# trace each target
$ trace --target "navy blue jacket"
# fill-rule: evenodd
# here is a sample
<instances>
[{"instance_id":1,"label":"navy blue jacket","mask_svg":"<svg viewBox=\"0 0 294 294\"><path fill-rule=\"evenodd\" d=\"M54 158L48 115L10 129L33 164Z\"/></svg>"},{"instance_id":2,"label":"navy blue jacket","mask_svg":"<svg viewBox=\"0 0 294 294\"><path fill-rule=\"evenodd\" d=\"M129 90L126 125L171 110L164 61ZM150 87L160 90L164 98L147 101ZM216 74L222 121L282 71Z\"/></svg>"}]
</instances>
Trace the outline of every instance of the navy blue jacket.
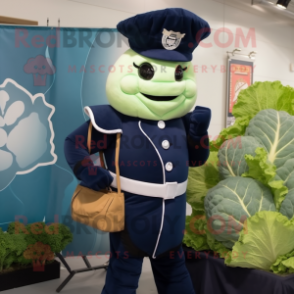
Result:
<instances>
[{"instance_id":1,"label":"navy blue jacket","mask_svg":"<svg viewBox=\"0 0 294 294\"><path fill-rule=\"evenodd\" d=\"M131 117L121 114L109 105L103 105L89 107L90 115L93 126L91 150L91 155L103 150L108 169L115 174L114 157L116 132L122 132L119 164L121 176L139 181L160 184L167 182L176 182L181 183L187 180L189 166L198 166L204 164L209 155L207 129L190 132L190 113L183 117L162 122ZM131 238L135 245L150 255L154 253L155 243L160 239L155 255L160 254L180 244L182 240L185 227L186 198L184 194L173 199L165 200L164 209L162 199L137 195L125 192L126 206L126 224ZM110 186L112 179L109 172L99 167L94 167L94 163L89 156L86 146L89 120L67 137L65 141L65 154L68 162L78 179L82 180L81 184L90 188L97 190ZM163 215L165 219L160 235L159 232ZM167 168L166 163L172 164Z\"/></svg>"}]
</instances>

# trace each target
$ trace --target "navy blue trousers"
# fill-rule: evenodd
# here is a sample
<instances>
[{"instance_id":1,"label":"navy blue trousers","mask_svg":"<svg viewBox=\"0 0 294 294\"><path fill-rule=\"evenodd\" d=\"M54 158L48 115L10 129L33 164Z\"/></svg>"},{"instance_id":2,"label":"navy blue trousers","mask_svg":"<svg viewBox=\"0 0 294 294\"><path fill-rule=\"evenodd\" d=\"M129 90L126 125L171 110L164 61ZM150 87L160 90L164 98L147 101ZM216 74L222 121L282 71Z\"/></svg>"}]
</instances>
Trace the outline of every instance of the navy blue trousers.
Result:
<instances>
[{"instance_id":1,"label":"navy blue trousers","mask_svg":"<svg viewBox=\"0 0 294 294\"><path fill-rule=\"evenodd\" d=\"M121 240L120 233L110 233L110 255L109 266L107 272L105 285L101 294L135 294L138 287L138 282L141 274L143 259L143 257L136 257L131 255L124 246ZM180 248L175 251L168 252L161 257L154 259L149 256L155 281L157 288L159 294L195 294L190 276L185 264L185 257L181 246Z\"/></svg>"}]
</instances>

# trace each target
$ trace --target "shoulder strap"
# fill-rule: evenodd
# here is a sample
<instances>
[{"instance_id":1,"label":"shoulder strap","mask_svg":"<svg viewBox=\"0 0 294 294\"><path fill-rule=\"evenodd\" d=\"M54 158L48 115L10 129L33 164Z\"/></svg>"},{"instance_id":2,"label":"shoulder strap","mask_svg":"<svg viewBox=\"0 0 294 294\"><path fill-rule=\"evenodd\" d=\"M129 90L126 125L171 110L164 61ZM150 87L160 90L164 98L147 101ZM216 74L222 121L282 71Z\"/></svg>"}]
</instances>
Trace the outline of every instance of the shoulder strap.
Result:
<instances>
[{"instance_id":1,"label":"shoulder strap","mask_svg":"<svg viewBox=\"0 0 294 294\"><path fill-rule=\"evenodd\" d=\"M120 140L121 142L121 133L117 133L116 138L115 158L115 164L117 180L117 184L118 192L121 193L120 175L119 162ZM90 121L88 130L87 145L89 153L90 154L91 152L91 147L92 129L92 123L90 119ZM103 152L99 152L99 155L102 168L105 168L105 163L104 159Z\"/></svg>"},{"instance_id":2,"label":"shoulder strap","mask_svg":"<svg viewBox=\"0 0 294 294\"><path fill-rule=\"evenodd\" d=\"M120 145L121 137L121 133L117 133L116 137L116 141L115 158L115 166L116 170L117 186L118 192L121 193L120 175L119 162L119 157Z\"/></svg>"},{"instance_id":3,"label":"shoulder strap","mask_svg":"<svg viewBox=\"0 0 294 294\"><path fill-rule=\"evenodd\" d=\"M89 153L90 155L91 151L91 146L92 130L92 123L90 120L88 131L87 141L87 145ZM102 168L105 168L105 164L104 159L103 152L99 152L99 156Z\"/></svg>"},{"instance_id":4,"label":"shoulder strap","mask_svg":"<svg viewBox=\"0 0 294 294\"><path fill-rule=\"evenodd\" d=\"M91 146L92 130L92 124L91 119L89 125L88 129L87 144L88 150L90 155L91 151Z\"/></svg>"}]
</instances>

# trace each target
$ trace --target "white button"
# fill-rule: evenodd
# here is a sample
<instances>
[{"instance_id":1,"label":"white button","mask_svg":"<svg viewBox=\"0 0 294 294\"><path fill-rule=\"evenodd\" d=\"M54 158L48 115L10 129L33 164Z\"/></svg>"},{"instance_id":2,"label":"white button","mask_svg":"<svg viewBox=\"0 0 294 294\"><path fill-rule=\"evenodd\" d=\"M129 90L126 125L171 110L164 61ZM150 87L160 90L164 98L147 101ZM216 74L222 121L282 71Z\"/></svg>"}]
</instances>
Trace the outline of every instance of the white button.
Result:
<instances>
[{"instance_id":1,"label":"white button","mask_svg":"<svg viewBox=\"0 0 294 294\"><path fill-rule=\"evenodd\" d=\"M173 165L172 162L167 162L165 166L166 171L171 171L173 169Z\"/></svg>"},{"instance_id":2,"label":"white button","mask_svg":"<svg viewBox=\"0 0 294 294\"><path fill-rule=\"evenodd\" d=\"M161 121L158 122L158 126L160 129L164 129L165 127L165 122L161 120Z\"/></svg>"},{"instance_id":3,"label":"white button","mask_svg":"<svg viewBox=\"0 0 294 294\"><path fill-rule=\"evenodd\" d=\"M162 140L162 147L165 149L169 149L170 145L169 141L168 140L164 140L163 142Z\"/></svg>"}]
</instances>

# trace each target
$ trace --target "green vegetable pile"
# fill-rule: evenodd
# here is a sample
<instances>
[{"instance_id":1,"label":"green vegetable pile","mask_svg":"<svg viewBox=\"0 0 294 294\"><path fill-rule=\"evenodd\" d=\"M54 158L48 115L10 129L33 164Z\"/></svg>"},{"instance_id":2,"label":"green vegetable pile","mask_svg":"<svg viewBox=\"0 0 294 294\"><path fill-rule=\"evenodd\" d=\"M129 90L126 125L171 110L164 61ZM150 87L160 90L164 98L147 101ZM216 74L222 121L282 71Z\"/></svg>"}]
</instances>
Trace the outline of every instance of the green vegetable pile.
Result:
<instances>
[{"instance_id":1,"label":"green vegetable pile","mask_svg":"<svg viewBox=\"0 0 294 294\"><path fill-rule=\"evenodd\" d=\"M73 236L69 228L63 224L55 223L47 226L44 222L39 222L26 225L26 226L19 222L11 222L8 227L7 232L3 232L0 227L0 272L4 269L6 269L14 265L23 265L23 266L32 264L32 260L25 257L25 252L29 247L35 246L34 249L38 251L38 246L40 246L40 253L42 252L41 247L48 245L52 253L57 253L63 250L73 240Z\"/></svg>"},{"instance_id":2,"label":"green vegetable pile","mask_svg":"<svg viewBox=\"0 0 294 294\"><path fill-rule=\"evenodd\" d=\"M288 86L283 86L279 81L274 82L257 82L240 93L233 109L233 114L236 119L234 125L222 130L217 140L210 142L210 156L206 164L200 167L190 168L187 192L187 201L192 207L192 215L186 218L186 233L184 237L184 243L198 251L205 250L212 250L219 253L227 265L235 267L256 268L270 271L281 274L288 273L294 273L294 89Z\"/></svg>"}]
</instances>

